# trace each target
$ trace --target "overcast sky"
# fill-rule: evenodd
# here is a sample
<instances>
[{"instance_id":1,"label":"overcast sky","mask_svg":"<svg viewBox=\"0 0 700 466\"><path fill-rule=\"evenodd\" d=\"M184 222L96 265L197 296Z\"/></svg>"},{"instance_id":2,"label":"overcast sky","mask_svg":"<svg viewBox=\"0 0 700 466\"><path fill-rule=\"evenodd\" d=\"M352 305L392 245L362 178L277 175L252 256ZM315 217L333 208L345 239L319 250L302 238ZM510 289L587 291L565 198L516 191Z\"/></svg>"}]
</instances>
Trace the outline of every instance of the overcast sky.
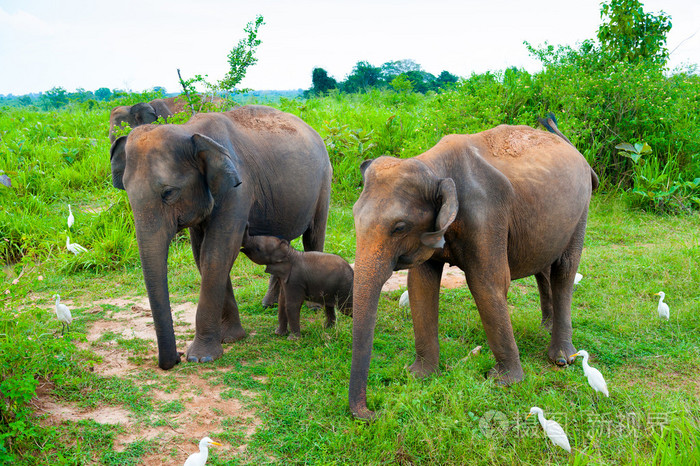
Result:
<instances>
[{"instance_id":1,"label":"overcast sky","mask_svg":"<svg viewBox=\"0 0 700 466\"><path fill-rule=\"evenodd\" d=\"M227 68L226 56L243 36L244 25L262 13L266 23L259 32L258 64L251 68L241 86L258 90L310 88L312 68L321 67L338 80L343 80L361 59L377 66L391 60L412 59L437 76L443 69L460 76L514 66L536 72L540 64L529 56L523 42L573 45L594 36L601 21L599 0L568 0L533 2L518 0L354 0L350 1L316 0L283 1L279 0L120 0L112 2L67 0L0 0L0 94L20 94L45 91L57 85L71 91L80 88L93 91L101 87L140 91L161 85L171 92L178 92L177 67L185 77L207 73L211 82L222 78ZM670 51L678 46L671 56L671 66L700 62L700 0L646 0L645 11L657 13L662 10L671 15L673 26L667 44Z\"/></svg>"}]
</instances>

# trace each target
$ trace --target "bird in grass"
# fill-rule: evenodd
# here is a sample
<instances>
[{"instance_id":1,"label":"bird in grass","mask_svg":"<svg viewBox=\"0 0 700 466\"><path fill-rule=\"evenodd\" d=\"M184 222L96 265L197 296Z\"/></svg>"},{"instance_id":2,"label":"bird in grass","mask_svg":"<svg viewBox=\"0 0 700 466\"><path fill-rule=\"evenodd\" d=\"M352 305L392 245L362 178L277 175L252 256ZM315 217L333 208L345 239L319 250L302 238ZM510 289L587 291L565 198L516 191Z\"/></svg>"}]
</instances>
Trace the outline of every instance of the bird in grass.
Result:
<instances>
[{"instance_id":1,"label":"bird in grass","mask_svg":"<svg viewBox=\"0 0 700 466\"><path fill-rule=\"evenodd\" d=\"M410 307L408 290L405 290L400 297L399 302L399 306L402 307Z\"/></svg>"},{"instance_id":2,"label":"bird in grass","mask_svg":"<svg viewBox=\"0 0 700 466\"><path fill-rule=\"evenodd\" d=\"M560 424L553 420L547 420L544 416L542 409L538 407L532 407L526 419L530 417L533 414L537 414L539 422L546 434L552 441L556 445L570 453L571 449L568 438Z\"/></svg>"},{"instance_id":3,"label":"bird in grass","mask_svg":"<svg viewBox=\"0 0 700 466\"><path fill-rule=\"evenodd\" d=\"M67 235L66 244L66 248L71 252L76 255L77 255L82 252L86 252L87 250L86 248L77 243L70 243L70 239Z\"/></svg>"},{"instance_id":4,"label":"bird in grass","mask_svg":"<svg viewBox=\"0 0 700 466\"><path fill-rule=\"evenodd\" d=\"M670 316L670 311L669 306L665 303L663 301L665 297L665 292L661 291L657 293L654 294L660 297L658 305L658 310L659 318L662 318L668 320Z\"/></svg>"},{"instance_id":5,"label":"bird in grass","mask_svg":"<svg viewBox=\"0 0 700 466\"><path fill-rule=\"evenodd\" d=\"M208 456L208 448L212 446L221 446L220 443L214 441L208 437L203 437L199 443L199 452L193 454L189 456L183 466L202 466L206 463Z\"/></svg>"},{"instance_id":6,"label":"bird in grass","mask_svg":"<svg viewBox=\"0 0 700 466\"><path fill-rule=\"evenodd\" d=\"M70 204L68 205L69 213L67 220L68 229L71 229L74 223L74 217L71 208Z\"/></svg>"},{"instance_id":7,"label":"bird in grass","mask_svg":"<svg viewBox=\"0 0 700 466\"><path fill-rule=\"evenodd\" d=\"M609 397L609 393L606 382L600 371L592 367L588 364L589 356L588 352L584 350L580 350L571 356L571 358L575 358L579 356L583 357L583 362L582 364L584 373L588 380L590 386L597 392L602 393L605 397Z\"/></svg>"},{"instance_id":8,"label":"bird in grass","mask_svg":"<svg viewBox=\"0 0 700 466\"><path fill-rule=\"evenodd\" d=\"M56 294L53 296L56 298L55 309L58 320L62 323L62 336L67 328L69 332L69 326L72 321L72 316L69 308L64 304L60 303L60 295Z\"/></svg>"},{"instance_id":9,"label":"bird in grass","mask_svg":"<svg viewBox=\"0 0 700 466\"><path fill-rule=\"evenodd\" d=\"M574 292L582 279L583 277L583 275L577 272L576 271L573 284L574 286Z\"/></svg>"}]
</instances>

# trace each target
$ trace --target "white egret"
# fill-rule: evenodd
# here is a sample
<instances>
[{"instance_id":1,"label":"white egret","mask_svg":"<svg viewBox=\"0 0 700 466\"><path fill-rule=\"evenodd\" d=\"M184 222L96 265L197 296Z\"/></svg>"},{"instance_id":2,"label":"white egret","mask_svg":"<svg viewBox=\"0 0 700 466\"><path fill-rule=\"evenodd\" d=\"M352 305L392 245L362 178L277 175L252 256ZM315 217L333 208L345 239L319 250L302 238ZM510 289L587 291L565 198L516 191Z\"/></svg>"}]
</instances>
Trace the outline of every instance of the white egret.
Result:
<instances>
[{"instance_id":1,"label":"white egret","mask_svg":"<svg viewBox=\"0 0 700 466\"><path fill-rule=\"evenodd\" d=\"M562 427L554 420L547 420L544 416L542 409L538 407L532 407L526 419L530 417L533 414L537 414L540 423L547 436L551 439L553 443L570 453L571 449L568 438Z\"/></svg>"},{"instance_id":2,"label":"white egret","mask_svg":"<svg viewBox=\"0 0 700 466\"><path fill-rule=\"evenodd\" d=\"M212 446L221 446L221 444L212 440L208 437L203 437L199 443L199 449L200 451L189 456L183 466L202 466L206 463L208 456L208 448Z\"/></svg>"},{"instance_id":3,"label":"white egret","mask_svg":"<svg viewBox=\"0 0 700 466\"><path fill-rule=\"evenodd\" d=\"M583 357L583 362L582 364L584 373L588 379L589 385L597 392L599 392L609 398L609 393L606 382L600 371L592 367L588 364L589 354L584 350L580 350L571 356L571 358L575 358L579 356Z\"/></svg>"},{"instance_id":4,"label":"white egret","mask_svg":"<svg viewBox=\"0 0 700 466\"><path fill-rule=\"evenodd\" d=\"M670 316L670 311L669 306L665 303L663 301L665 297L665 292L661 291L657 293L654 294L660 297L658 305L658 310L659 318L662 318L668 320Z\"/></svg>"},{"instance_id":5,"label":"white egret","mask_svg":"<svg viewBox=\"0 0 700 466\"><path fill-rule=\"evenodd\" d=\"M60 295L56 294L53 296L56 298L55 309L58 320L62 323L62 336L65 332L66 328L67 328L69 332L69 326L72 321L72 316L69 308L64 304L60 303Z\"/></svg>"},{"instance_id":6,"label":"white egret","mask_svg":"<svg viewBox=\"0 0 700 466\"><path fill-rule=\"evenodd\" d=\"M583 275L577 272L576 271L573 284L574 286L574 292L582 279L583 277Z\"/></svg>"},{"instance_id":7,"label":"white egret","mask_svg":"<svg viewBox=\"0 0 700 466\"><path fill-rule=\"evenodd\" d=\"M71 208L70 204L68 205L69 213L67 220L67 225L70 230L74 223L74 217Z\"/></svg>"},{"instance_id":8,"label":"white egret","mask_svg":"<svg viewBox=\"0 0 700 466\"><path fill-rule=\"evenodd\" d=\"M86 252L87 250L86 248L77 243L70 243L70 239L67 235L66 244L66 248L71 252L76 255L82 252Z\"/></svg>"},{"instance_id":9,"label":"white egret","mask_svg":"<svg viewBox=\"0 0 700 466\"><path fill-rule=\"evenodd\" d=\"M402 293L402 294L399 300L399 306L402 307L410 307L408 290L407 290Z\"/></svg>"}]
</instances>

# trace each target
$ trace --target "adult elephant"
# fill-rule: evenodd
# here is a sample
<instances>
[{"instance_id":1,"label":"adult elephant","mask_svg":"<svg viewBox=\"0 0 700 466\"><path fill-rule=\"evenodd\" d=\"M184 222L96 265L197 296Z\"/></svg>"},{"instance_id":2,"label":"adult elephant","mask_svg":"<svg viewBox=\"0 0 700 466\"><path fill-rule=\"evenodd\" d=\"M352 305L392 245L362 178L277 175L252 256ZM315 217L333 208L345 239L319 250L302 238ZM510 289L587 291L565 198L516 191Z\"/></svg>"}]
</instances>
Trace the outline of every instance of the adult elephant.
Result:
<instances>
[{"instance_id":1,"label":"adult elephant","mask_svg":"<svg viewBox=\"0 0 700 466\"><path fill-rule=\"evenodd\" d=\"M500 126L474 135L449 135L425 153L410 159L383 157L362 163L364 188L353 209L357 243L354 276L353 345L349 393L350 409L356 417L371 418L374 414L366 406L366 390L380 291L393 270L408 269L408 286L414 329L416 357L409 370L419 377L438 371L439 355L438 328L438 303L441 275L445 263L457 265L464 271L469 288L475 300L496 365L489 375L506 385L524 378L508 312L506 297L511 280L534 274L545 293L542 297L543 319L550 313L552 332L548 353L550 359L561 365L569 363L576 350L572 344L571 303L573 280L580 260L591 193L598 183L597 177L582 155L562 137L525 126Z\"/></svg>"},{"instance_id":2,"label":"adult elephant","mask_svg":"<svg viewBox=\"0 0 700 466\"><path fill-rule=\"evenodd\" d=\"M111 149L111 165L114 186L126 190L134 215L136 234L146 287L154 320L159 350L159 367L168 370L180 361L175 342L167 281L168 245L179 230L189 228L194 257L201 276L201 286L196 318L195 339L186 352L187 361L208 362L223 355L222 343L238 340L245 336L240 320L229 274L240 249L246 224L251 235L271 235L290 240L302 235L305 250L323 251L329 204L332 170L323 141L313 129L295 116L264 106L246 106L224 113L199 113L183 125L145 125L116 140Z\"/></svg>"},{"instance_id":3,"label":"adult elephant","mask_svg":"<svg viewBox=\"0 0 700 466\"><path fill-rule=\"evenodd\" d=\"M142 125L155 122L160 116L166 120L173 115L184 110L185 100L181 97L172 97L164 99L155 99L149 102L143 102L130 106L118 106L112 109L110 113L110 128L109 133L110 143L115 142L117 129L122 128L123 123L127 123L132 128Z\"/></svg>"}]
</instances>

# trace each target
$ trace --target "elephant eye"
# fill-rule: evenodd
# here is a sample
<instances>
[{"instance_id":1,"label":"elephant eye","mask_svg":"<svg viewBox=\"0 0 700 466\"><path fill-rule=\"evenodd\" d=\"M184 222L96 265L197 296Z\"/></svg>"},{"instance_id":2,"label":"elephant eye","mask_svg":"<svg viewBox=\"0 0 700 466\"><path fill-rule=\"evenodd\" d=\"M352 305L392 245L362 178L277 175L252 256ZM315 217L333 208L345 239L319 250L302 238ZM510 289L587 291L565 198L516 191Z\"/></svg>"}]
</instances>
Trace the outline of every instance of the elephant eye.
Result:
<instances>
[{"instance_id":1,"label":"elephant eye","mask_svg":"<svg viewBox=\"0 0 700 466\"><path fill-rule=\"evenodd\" d=\"M394 226L391 231L391 235L400 234L405 232L408 230L408 226L407 222L399 221Z\"/></svg>"},{"instance_id":2,"label":"elephant eye","mask_svg":"<svg viewBox=\"0 0 700 466\"><path fill-rule=\"evenodd\" d=\"M172 187L166 187L162 192L161 196L163 201L168 204L172 204L174 202L178 199L180 193L180 189Z\"/></svg>"}]
</instances>

